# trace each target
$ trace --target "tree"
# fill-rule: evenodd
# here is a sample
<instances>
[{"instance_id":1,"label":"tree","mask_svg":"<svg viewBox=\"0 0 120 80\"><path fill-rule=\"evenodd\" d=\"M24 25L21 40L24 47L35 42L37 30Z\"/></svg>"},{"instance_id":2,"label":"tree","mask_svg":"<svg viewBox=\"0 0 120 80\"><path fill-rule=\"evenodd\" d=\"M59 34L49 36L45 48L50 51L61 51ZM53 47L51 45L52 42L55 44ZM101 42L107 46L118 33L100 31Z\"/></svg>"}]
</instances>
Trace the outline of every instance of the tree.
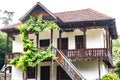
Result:
<instances>
[{"instance_id":1,"label":"tree","mask_svg":"<svg viewBox=\"0 0 120 80\"><path fill-rule=\"evenodd\" d=\"M119 77L120 79L120 59L116 64L116 70L115 71L116 73Z\"/></svg>"},{"instance_id":2,"label":"tree","mask_svg":"<svg viewBox=\"0 0 120 80\"><path fill-rule=\"evenodd\" d=\"M103 76L102 79L103 80L120 80L118 76L119 75L113 74L107 74Z\"/></svg>"},{"instance_id":3,"label":"tree","mask_svg":"<svg viewBox=\"0 0 120 80\"><path fill-rule=\"evenodd\" d=\"M0 70L4 64L5 55L6 43L6 34L4 33L0 33ZM9 42L9 46L8 51L11 52L12 50L12 39L10 39Z\"/></svg>"},{"instance_id":4,"label":"tree","mask_svg":"<svg viewBox=\"0 0 120 80\"><path fill-rule=\"evenodd\" d=\"M119 39L113 40L113 48L112 49L113 53L112 51L113 55L113 59L116 64L116 67L115 72L119 77L120 79L120 34L118 38Z\"/></svg>"},{"instance_id":5,"label":"tree","mask_svg":"<svg viewBox=\"0 0 120 80\"><path fill-rule=\"evenodd\" d=\"M112 49L113 53L112 51L113 55L112 53L113 56L113 59L115 63L120 59L120 34L118 38L119 39L113 40L112 47L113 47Z\"/></svg>"},{"instance_id":6,"label":"tree","mask_svg":"<svg viewBox=\"0 0 120 80\"><path fill-rule=\"evenodd\" d=\"M12 12L5 10L3 13L3 17L0 17L0 19L1 19L3 24L6 25L8 25L10 22L10 20L11 22L14 14L14 12ZM1 9L0 11L1 13Z\"/></svg>"},{"instance_id":7,"label":"tree","mask_svg":"<svg viewBox=\"0 0 120 80\"><path fill-rule=\"evenodd\" d=\"M4 64L5 56L6 42L6 34L1 32L0 33L0 70ZM3 12L0 16L0 19L3 23L4 25L8 25L11 20L12 22L12 18L14 14L14 12L10 12L6 10L5 9L4 14ZM9 42L8 51L11 52L12 50L12 39L10 38ZM0 9L0 14L2 12Z\"/></svg>"}]
</instances>

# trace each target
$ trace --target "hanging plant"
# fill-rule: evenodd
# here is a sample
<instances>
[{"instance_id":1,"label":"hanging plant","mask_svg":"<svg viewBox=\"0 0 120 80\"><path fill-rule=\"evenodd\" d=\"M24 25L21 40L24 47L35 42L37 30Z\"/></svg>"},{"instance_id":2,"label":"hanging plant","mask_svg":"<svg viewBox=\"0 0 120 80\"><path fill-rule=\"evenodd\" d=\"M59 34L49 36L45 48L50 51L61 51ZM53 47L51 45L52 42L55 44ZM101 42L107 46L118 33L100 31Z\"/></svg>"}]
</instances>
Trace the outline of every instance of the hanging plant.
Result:
<instances>
[{"instance_id":1,"label":"hanging plant","mask_svg":"<svg viewBox=\"0 0 120 80\"><path fill-rule=\"evenodd\" d=\"M31 16L29 20L25 23L19 27L20 32L21 36L21 39L23 43L23 48L25 49L24 53L23 51L21 56L14 57L16 58L10 60L10 64L14 65L19 68L22 68L23 71L26 71L28 66L33 67L34 67L38 64L44 60L48 58L54 59L55 57L51 50L51 46L49 46L46 50L40 49L42 48L37 48L29 38L28 35L29 32L31 32L35 34L39 34L39 32L44 32L42 31L49 30L58 29L58 27L56 23L52 21L47 21L42 19L42 16L38 17L37 20L33 17Z\"/></svg>"}]
</instances>

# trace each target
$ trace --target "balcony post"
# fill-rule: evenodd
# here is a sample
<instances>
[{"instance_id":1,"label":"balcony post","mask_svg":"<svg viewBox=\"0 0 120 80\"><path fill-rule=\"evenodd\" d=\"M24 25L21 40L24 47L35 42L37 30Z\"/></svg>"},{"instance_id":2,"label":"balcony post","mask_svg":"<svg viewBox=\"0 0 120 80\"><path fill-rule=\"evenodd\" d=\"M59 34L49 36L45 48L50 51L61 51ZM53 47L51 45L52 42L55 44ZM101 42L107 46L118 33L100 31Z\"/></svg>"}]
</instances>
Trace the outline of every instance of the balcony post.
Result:
<instances>
[{"instance_id":1,"label":"balcony post","mask_svg":"<svg viewBox=\"0 0 120 80\"><path fill-rule=\"evenodd\" d=\"M54 73L53 69L54 70L53 66L54 68L54 62L55 61L51 60L51 80L54 80L53 71ZM53 40L53 30L51 30L50 39L50 43L52 46ZM52 51L52 47L51 45L51 49Z\"/></svg>"},{"instance_id":2,"label":"balcony post","mask_svg":"<svg viewBox=\"0 0 120 80\"><path fill-rule=\"evenodd\" d=\"M5 59L5 73L4 80L7 80L6 76L7 66L7 61L8 49L9 41L8 43L9 39L9 36L7 32L6 39L6 46Z\"/></svg>"},{"instance_id":3,"label":"balcony post","mask_svg":"<svg viewBox=\"0 0 120 80\"><path fill-rule=\"evenodd\" d=\"M108 26L105 26L106 34L106 48L109 48L108 44L109 42L108 43L109 39L109 35L108 30Z\"/></svg>"},{"instance_id":4,"label":"balcony post","mask_svg":"<svg viewBox=\"0 0 120 80\"><path fill-rule=\"evenodd\" d=\"M39 34L40 33L36 34L36 46L38 49L39 45ZM36 65L35 71L36 69L35 73L36 72L35 76L36 80L37 80L38 70L38 65Z\"/></svg>"},{"instance_id":5,"label":"balcony post","mask_svg":"<svg viewBox=\"0 0 120 80\"><path fill-rule=\"evenodd\" d=\"M58 44L60 51L62 48L62 42L61 38L62 34L61 36L62 31L60 29L59 32L59 46Z\"/></svg>"},{"instance_id":6,"label":"balcony post","mask_svg":"<svg viewBox=\"0 0 120 80\"><path fill-rule=\"evenodd\" d=\"M83 28L83 29L84 41L83 40L84 44L83 42L84 46L84 49L86 49L86 28Z\"/></svg>"},{"instance_id":7,"label":"balcony post","mask_svg":"<svg viewBox=\"0 0 120 80\"><path fill-rule=\"evenodd\" d=\"M101 80L101 74L100 63L100 58L98 58L98 70L99 80Z\"/></svg>"}]
</instances>

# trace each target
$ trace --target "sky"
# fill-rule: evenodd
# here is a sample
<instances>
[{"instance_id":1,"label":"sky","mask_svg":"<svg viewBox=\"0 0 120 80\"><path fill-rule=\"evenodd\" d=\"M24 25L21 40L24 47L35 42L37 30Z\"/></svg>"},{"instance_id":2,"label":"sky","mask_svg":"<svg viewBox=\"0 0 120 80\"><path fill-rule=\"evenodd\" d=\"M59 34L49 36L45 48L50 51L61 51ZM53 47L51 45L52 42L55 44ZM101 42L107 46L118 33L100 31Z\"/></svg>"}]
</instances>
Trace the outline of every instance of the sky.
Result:
<instances>
[{"instance_id":1,"label":"sky","mask_svg":"<svg viewBox=\"0 0 120 80\"><path fill-rule=\"evenodd\" d=\"M59 12L78 10L83 9L90 8L103 13L116 19L116 22L117 32L120 34L120 8L119 0L0 0L0 10L4 11L5 10L11 11L15 12L13 19L13 22L11 23L15 23L18 22L19 18L23 16L30 8L38 2L42 3L47 9L54 13L55 12ZM2 26L0 23L0 27Z\"/></svg>"}]
</instances>

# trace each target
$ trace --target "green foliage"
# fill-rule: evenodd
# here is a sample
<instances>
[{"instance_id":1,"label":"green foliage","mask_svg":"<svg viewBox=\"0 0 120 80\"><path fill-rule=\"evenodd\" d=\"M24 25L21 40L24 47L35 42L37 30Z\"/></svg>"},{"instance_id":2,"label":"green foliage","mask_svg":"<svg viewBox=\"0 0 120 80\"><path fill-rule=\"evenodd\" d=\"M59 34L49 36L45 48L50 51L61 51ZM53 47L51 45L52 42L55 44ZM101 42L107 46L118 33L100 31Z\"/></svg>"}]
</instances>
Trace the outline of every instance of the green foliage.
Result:
<instances>
[{"instance_id":1,"label":"green foliage","mask_svg":"<svg viewBox=\"0 0 120 80\"><path fill-rule=\"evenodd\" d=\"M45 50L44 50L40 48L36 48L36 47L33 43L29 38L27 35L29 32L33 32L34 34L38 34L38 33L43 31L46 30L51 30L56 29L58 28L57 24L51 21L46 21L42 19L42 16L40 16L37 20L33 17L31 16L30 18L25 24L21 25L19 29L21 34L21 38L23 42L23 48L26 49L22 54L23 55L13 58L15 59L10 60L10 64L12 64L19 68L22 68L23 71L26 71L27 67L34 67L38 64L44 60L48 58L53 58L51 59L55 58L55 57L51 50L51 46L50 46Z\"/></svg>"},{"instance_id":2,"label":"green foliage","mask_svg":"<svg viewBox=\"0 0 120 80\"><path fill-rule=\"evenodd\" d=\"M6 43L6 34L0 32L0 70L4 64L5 55ZM9 40L8 51L11 52L12 50L12 39L10 38Z\"/></svg>"},{"instance_id":3,"label":"green foliage","mask_svg":"<svg viewBox=\"0 0 120 80\"><path fill-rule=\"evenodd\" d=\"M120 80L118 76L115 74L107 74L103 76L102 79L103 80Z\"/></svg>"},{"instance_id":4,"label":"green foliage","mask_svg":"<svg viewBox=\"0 0 120 80\"><path fill-rule=\"evenodd\" d=\"M2 17L0 17L0 19L4 22L1 22L5 25L7 25L11 22L9 21L12 21L12 18L14 14L14 12L12 12L5 10L3 13ZM1 12L1 11L0 10L0 12Z\"/></svg>"},{"instance_id":5,"label":"green foliage","mask_svg":"<svg viewBox=\"0 0 120 80\"><path fill-rule=\"evenodd\" d=\"M113 59L116 63L119 59L120 61L120 34L118 38L119 39L113 40L112 46L113 46L112 51L113 55L112 53L113 57Z\"/></svg>"},{"instance_id":6,"label":"green foliage","mask_svg":"<svg viewBox=\"0 0 120 80\"><path fill-rule=\"evenodd\" d=\"M120 60L119 60L116 65L116 70L115 71L116 73L119 77L120 79Z\"/></svg>"}]
</instances>

